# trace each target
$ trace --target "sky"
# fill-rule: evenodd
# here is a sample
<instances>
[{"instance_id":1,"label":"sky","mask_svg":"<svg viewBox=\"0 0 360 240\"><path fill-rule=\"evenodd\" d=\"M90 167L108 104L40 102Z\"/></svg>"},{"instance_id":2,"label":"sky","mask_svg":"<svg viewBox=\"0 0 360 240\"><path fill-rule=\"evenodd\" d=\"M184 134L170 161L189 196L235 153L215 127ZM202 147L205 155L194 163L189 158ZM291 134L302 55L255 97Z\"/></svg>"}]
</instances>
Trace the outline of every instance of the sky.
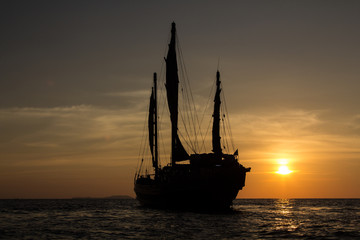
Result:
<instances>
[{"instance_id":1,"label":"sky","mask_svg":"<svg viewBox=\"0 0 360 240\"><path fill-rule=\"evenodd\" d=\"M0 198L42 198L101 197L120 194L134 196L133 181L139 158L139 143L142 139L153 73L162 71L168 43L171 22L175 20L184 61L194 97L200 101L208 97L219 65L235 145L239 150L239 162L252 170L247 174L246 185L237 198L360 198L360 66L360 3L356 1L309 0L189 1L55 1L29 1L5 0L0 2ZM284 164L293 172L285 175L276 173Z\"/></svg>"}]
</instances>

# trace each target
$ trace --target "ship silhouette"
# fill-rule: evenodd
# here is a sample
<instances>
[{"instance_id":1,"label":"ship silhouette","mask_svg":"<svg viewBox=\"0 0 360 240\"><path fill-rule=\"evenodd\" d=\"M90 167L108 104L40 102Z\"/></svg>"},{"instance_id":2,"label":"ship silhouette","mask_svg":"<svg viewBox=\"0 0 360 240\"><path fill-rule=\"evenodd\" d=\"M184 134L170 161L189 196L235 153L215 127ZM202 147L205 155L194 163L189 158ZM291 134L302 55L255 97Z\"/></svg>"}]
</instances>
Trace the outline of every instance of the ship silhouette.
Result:
<instances>
[{"instance_id":1,"label":"ship silhouette","mask_svg":"<svg viewBox=\"0 0 360 240\"><path fill-rule=\"evenodd\" d=\"M176 26L173 21L171 28L171 35L167 55L165 59L166 67L166 93L171 125L171 148L170 163L162 168L159 163L158 124L157 73L154 73L154 83L151 94L149 106L148 129L149 143L153 173L146 172L142 174L143 158L135 175L134 184L134 190L138 201L144 206L161 207L190 208L225 209L229 208L239 192L245 185L246 173L250 171L250 168L246 168L238 162L238 149L232 154L224 153L225 148L221 146L220 126L222 114L220 112L221 101L220 99L221 89L220 72L216 71L216 86L213 109L212 142L212 152L208 153L199 153L195 152L190 154L186 151L180 139L178 127L179 105L179 81L177 57L177 43Z\"/></svg>"}]
</instances>

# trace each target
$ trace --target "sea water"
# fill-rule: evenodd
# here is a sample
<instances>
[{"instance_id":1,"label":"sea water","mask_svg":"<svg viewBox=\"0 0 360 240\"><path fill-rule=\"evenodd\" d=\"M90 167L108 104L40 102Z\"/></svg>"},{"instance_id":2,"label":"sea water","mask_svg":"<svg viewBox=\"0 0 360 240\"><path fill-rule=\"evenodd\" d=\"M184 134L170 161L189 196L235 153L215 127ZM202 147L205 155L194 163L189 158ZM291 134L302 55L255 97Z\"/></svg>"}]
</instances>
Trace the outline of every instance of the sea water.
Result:
<instances>
[{"instance_id":1,"label":"sea water","mask_svg":"<svg viewBox=\"0 0 360 240\"><path fill-rule=\"evenodd\" d=\"M206 212L152 209L141 207L136 200L106 199L89 199L27 200L15 199L13 200L0 200L0 239L360 239L360 199L241 199L235 200L231 211L221 212L210 211Z\"/></svg>"}]
</instances>

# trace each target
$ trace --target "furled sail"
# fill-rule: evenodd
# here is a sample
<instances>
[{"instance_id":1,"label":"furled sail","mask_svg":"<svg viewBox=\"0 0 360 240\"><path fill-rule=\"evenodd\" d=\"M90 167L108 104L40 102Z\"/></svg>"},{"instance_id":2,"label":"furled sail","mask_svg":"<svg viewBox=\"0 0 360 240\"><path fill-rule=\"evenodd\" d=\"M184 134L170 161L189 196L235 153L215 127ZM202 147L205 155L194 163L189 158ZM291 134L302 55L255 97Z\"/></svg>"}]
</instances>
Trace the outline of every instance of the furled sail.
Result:
<instances>
[{"instance_id":1,"label":"furled sail","mask_svg":"<svg viewBox=\"0 0 360 240\"><path fill-rule=\"evenodd\" d=\"M189 159L189 155L184 148L179 138L178 133L178 86L179 82L176 52L176 31L175 24L173 21L171 32L171 38L167 55L166 59L166 86L168 105L169 109L172 128L171 132L172 144L172 163L174 164L178 161Z\"/></svg>"},{"instance_id":2,"label":"furled sail","mask_svg":"<svg viewBox=\"0 0 360 240\"><path fill-rule=\"evenodd\" d=\"M152 88L152 92L150 97L149 112L148 125L149 135L149 144L151 152L152 158L152 163L155 170L155 178L157 178L158 174L158 150L157 129L157 75L158 74L154 73L154 87Z\"/></svg>"},{"instance_id":3,"label":"furled sail","mask_svg":"<svg viewBox=\"0 0 360 240\"><path fill-rule=\"evenodd\" d=\"M154 93L154 89L152 89L152 92L150 97L149 112L148 122L149 138L149 144L152 157L154 160L154 128L155 102ZM153 165L154 165L154 161L153 160Z\"/></svg>"},{"instance_id":4,"label":"furled sail","mask_svg":"<svg viewBox=\"0 0 360 240\"><path fill-rule=\"evenodd\" d=\"M216 78L216 91L214 101L213 123L212 136L212 144L213 150L212 150L216 156L221 156L222 152L220 140L221 139L220 134L220 103L221 105L220 94L221 90L220 85L220 75L219 71L217 71Z\"/></svg>"}]
</instances>

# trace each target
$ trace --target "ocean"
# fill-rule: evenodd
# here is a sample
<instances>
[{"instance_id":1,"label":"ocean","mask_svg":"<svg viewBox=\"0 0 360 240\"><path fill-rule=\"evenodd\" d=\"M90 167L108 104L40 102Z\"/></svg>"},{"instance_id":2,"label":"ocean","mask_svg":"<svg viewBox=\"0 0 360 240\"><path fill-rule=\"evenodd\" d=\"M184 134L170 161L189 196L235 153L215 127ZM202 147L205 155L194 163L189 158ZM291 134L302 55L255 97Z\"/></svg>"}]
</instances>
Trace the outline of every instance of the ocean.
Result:
<instances>
[{"instance_id":1,"label":"ocean","mask_svg":"<svg viewBox=\"0 0 360 240\"><path fill-rule=\"evenodd\" d=\"M360 199L239 199L235 200L231 211L223 212L204 212L152 209L141 207L135 199L73 199L35 200L15 199L13 200L0 200L0 239L208 239L360 239Z\"/></svg>"}]
</instances>

